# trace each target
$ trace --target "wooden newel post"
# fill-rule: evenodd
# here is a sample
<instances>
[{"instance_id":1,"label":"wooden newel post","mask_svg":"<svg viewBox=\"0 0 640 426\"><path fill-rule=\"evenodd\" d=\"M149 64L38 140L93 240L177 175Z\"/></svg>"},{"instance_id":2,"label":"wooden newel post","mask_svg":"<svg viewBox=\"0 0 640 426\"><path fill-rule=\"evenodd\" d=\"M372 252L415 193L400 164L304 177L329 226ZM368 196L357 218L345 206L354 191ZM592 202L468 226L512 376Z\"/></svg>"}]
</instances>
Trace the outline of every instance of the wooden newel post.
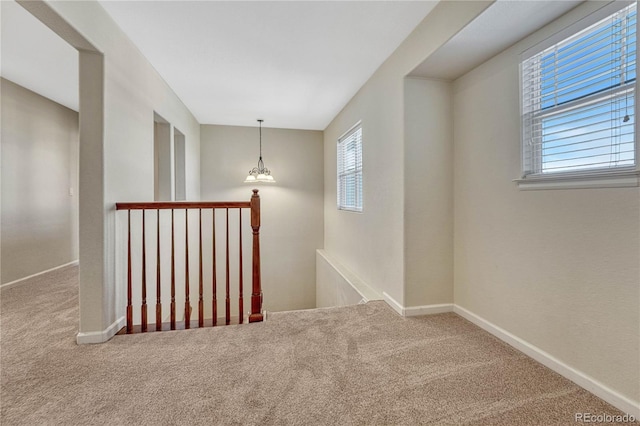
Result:
<instances>
[{"instance_id":1,"label":"wooden newel post","mask_svg":"<svg viewBox=\"0 0 640 426\"><path fill-rule=\"evenodd\" d=\"M260 199L257 189L253 189L253 194L251 198L251 224L253 236L252 272L252 286L251 307L251 311L249 318L249 323L263 321L262 306L261 274L260 271L260 249L259 240L260 218Z\"/></svg>"}]
</instances>

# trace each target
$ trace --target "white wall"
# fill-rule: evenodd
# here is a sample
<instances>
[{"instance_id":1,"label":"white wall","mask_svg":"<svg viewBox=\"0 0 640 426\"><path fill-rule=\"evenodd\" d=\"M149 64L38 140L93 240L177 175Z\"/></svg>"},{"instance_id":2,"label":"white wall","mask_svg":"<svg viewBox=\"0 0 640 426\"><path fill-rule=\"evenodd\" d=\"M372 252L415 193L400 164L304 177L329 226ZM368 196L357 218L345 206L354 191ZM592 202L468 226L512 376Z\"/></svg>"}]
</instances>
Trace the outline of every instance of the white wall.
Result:
<instances>
[{"instance_id":1,"label":"white wall","mask_svg":"<svg viewBox=\"0 0 640 426\"><path fill-rule=\"evenodd\" d=\"M404 92L405 106L404 185L404 249L405 284L404 305L408 307L453 303L453 141L451 87L450 82L428 79L406 78Z\"/></svg>"},{"instance_id":2,"label":"white wall","mask_svg":"<svg viewBox=\"0 0 640 426\"><path fill-rule=\"evenodd\" d=\"M154 201L172 201L172 183L171 124L154 114Z\"/></svg>"},{"instance_id":3,"label":"white wall","mask_svg":"<svg viewBox=\"0 0 640 426\"><path fill-rule=\"evenodd\" d=\"M1 283L5 284L78 260L78 113L7 80L2 79L1 95L2 109L1 147L2 151L2 207L1 216L2 272Z\"/></svg>"},{"instance_id":4,"label":"white wall","mask_svg":"<svg viewBox=\"0 0 640 426\"><path fill-rule=\"evenodd\" d=\"M404 248L404 196L405 192L404 153L404 77L427 57L488 6L492 2L441 2L374 74L324 131L325 191L325 250L379 293L385 292L399 303L404 305ZM355 213L336 210L336 142L343 133L361 119L363 132L363 213Z\"/></svg>"},{"instance_id":5,"label":"white wall","mask_svg":"<svg viewBox=\"0 0 640 426\"><path fill-rule=\"evenodd\" d=\"M261 253L264 308L271 311L315 308L315 261L316 249L323 247L323 177L322 132L316 131L275 129L262 127L263 159L277 181L274 185L253 185L243 183L250 169L257 165L259 153L259 131L257 127L244 127L209 125L201 125L201 177L202 199L214 201L238 201L249 200L253 186L260 190L261 204Z\"/></svg>"},{"instance_id":6,"label":"white wall","mask_svg":"<svg viewBox=\"0 0 640 426\"><path fill-rule=\"evenodd\" d=\"M515 335L630 400L640 401L640 196L638 188L520 191L512 181L520 175L519 53L571 23L599 5L585 4L473 70L454 83L455 173L455 303L473 313Z\"/></svg>"},{"instance_id":7,"label":"white wall","mask_svg":"<svg viewBox=\"0 0 640 426\"><path fill-rule=\"evenodd\" d=\"M107 337L109 327L115 327L120 317L124 314L123 287L125 276L123 267L124 253L123 234L116 240L116 231L122 234L123 226L117 226L114 204L118 201L152 201L154 197L154 129L153 120L155 111L183 133L186 141L186 195L188 199L198 199L200 195L199 125L191 113L97 2L22 2L21 4L49 26L63 38L80 49L80 190L80 336L87 341L99 341ZM116 273L116 257L119 269Z\"/></svg>"}]
</instances>

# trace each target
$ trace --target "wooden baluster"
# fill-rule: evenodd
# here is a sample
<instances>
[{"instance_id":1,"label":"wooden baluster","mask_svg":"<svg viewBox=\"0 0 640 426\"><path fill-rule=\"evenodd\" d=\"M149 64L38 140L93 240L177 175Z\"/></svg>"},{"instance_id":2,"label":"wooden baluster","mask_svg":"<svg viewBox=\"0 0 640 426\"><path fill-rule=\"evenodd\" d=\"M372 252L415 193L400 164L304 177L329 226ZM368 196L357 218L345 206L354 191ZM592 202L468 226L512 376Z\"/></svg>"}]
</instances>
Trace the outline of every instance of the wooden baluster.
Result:
<instances>
[{"instance_id":1,"label":"wooden baluster","mask_svg":"<svg viewBox=\"0 0 640 426\"><path fill-rule=\"evenodd\" d=\"M189 297L189 253L188 230L188 209L185 209L185 313L184 315L185 329L190 329L190 319L191 309Z\"/></svg>"},{"instance_id":2,"label":"wooden baluster","mask_svg":"<svg viewBox=\"0 0 640 426\"><path fill-rule=\"evenodd\" d=\"M260 227L260 199L257 189L253 189L253 194L251 198L251 223L253 238L252 269L252 285L251 308L251 313L249 317L249 322L258 322L263 321L262 306L262 293L261 286L260 263L259 231Z\"/></svg>"},{"instance_id":3,"label":"wooden baluster","mask_svg":"<svg viewBox=\"0 0 640 426\"><path fill-rule=\"evenodd\" d=\"M199 328L204 326L204 311L203 288L203 267L202 244L202 209L199 209L199 293L198 312L199 310L198 324Z\"/></svg>"},{"instance_id":4,"label":"wooden baluster","mask_svg":"<svg viewBox=\"0 0 640 426\"><path fill-rule=\"evenodd\" d=\"M212 304L212 326L217 326L217 290L216 286L217 282L216 271L216 244L215 207L212 210L212 289L213 293Z\"/></svg>"},{"instance_id":5,"label":"wooden baluster","mask_svg":"<svg viewBox=\"0 0 640 426\"><path fill-rule=\"evenodd\" d=\"M146 233L145 210L143 209L141 210L142 214L142 295L141 318L141 332L147 332L147 314L146 291L147 284L146 277Z\"/></svg>"},{"instance_id":6,"label":"wooden baluster","mask_svg":"<svg viewBox=\"0 0 640 426\"><path fill-rule=\"evenodd\" d=\"M161 294L161 272L160 239L160 211L161 210L157 209L157 249L156 272L156 291L157 295L156 308L156 331L160 331L162 327L162 317Z\"/></svg>"},{"instance_id":7,"label":"wooden baluster","mask_svg":"<svg viewBox=\"0 0 640 426\"><path fill-rule=\"evenodd\" d=\"M127 300L126 315L127 327L126 325L127 334L133 333L133 318L132 295L132 282L131 251L131 210L127 210L128 212L128 258L127 281Z\"/></svg>"},{"instance_id":8,"label":"wooden baluster","mask_svg":"<svg viewBox=\"0 0 640 426\"><path fill-rule=\"evenodd\" d=\"M243 318L244 314L243 307L243 261L242 238L242 208L238 208L239 214L239 324L243 324Z\"/></svg>"},{"instance_id":9,"label":"wooden baluster","mask_svg":"<svg viewBox=\"0 0 640 426\"><path fill-rule=\"evenodd\" d=\"M175 210L171 209L171 298L170 311L171 309L170 326L171 330L176 330L176 317L175 294L175 249L174 216L174 211Z\"/></svg>"},{"instance_id":10,"label":"wooden baluster","mask_svg":"<svg viewBox=\"0 0 640 426\"><path fill-rule=\"evenodd\" d=\"M226 208L226 288L225 286L226 292L225 306L226 310L226 325L230 325L230 273L229 250L229 210L230 209Z\"/></svg>"}]
</instances>

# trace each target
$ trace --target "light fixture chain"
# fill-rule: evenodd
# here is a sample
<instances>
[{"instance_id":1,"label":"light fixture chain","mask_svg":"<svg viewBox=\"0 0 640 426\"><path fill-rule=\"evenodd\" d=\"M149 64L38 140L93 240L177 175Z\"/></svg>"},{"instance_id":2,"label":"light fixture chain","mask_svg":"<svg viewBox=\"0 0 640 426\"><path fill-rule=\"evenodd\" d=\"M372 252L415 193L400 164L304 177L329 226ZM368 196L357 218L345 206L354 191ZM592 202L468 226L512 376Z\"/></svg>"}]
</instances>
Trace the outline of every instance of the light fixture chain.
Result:
<instances>
[{"instance_id":1,"label":"light fixture chain","mask_svg":"<svg viewBox=\"0 0 640 426\"><path fill-rule=\"evenodd\" d=\"M259 152L260 158L260 162L262 162L262 150L261 133L261 129L262 121L264 120L258 120L259 122L259 146L260 154Z\"/></svg>"}]
</instances>

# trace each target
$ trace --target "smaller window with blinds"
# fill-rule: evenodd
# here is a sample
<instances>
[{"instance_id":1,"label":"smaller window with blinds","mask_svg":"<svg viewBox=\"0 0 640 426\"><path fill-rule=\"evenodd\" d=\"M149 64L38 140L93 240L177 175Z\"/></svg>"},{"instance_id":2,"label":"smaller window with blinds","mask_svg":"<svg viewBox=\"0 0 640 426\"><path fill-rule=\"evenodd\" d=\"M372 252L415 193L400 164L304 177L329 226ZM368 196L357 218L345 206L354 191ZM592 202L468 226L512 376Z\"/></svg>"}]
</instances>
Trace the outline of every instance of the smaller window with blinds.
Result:
<instances>
[{"instance_id":1,"label":"smaller window with blinds","mask_svg":"<svg viewBox=\"0 0 640 426\"><path fill-rule=\"evenodd\" d=\"M636 5L634 3L522 60L521 68L522 130L522 153L523 179L530 178L561 177L635 170L637 159L635 135L636 35Z\"/></svg>"},{"instance_id":2,"label":"smaller window with blinds","mask_svg":"<svg viewBox=\"0 0 640 426\"><path fill-rule=\"evenodd\" d=\"M337 205L338 209L358 212L362 212L363 208L363 198L362 194L363 190L362 167L362 128L359 122L338 140L337 149Z\"/></svg>"}]
</instances>

